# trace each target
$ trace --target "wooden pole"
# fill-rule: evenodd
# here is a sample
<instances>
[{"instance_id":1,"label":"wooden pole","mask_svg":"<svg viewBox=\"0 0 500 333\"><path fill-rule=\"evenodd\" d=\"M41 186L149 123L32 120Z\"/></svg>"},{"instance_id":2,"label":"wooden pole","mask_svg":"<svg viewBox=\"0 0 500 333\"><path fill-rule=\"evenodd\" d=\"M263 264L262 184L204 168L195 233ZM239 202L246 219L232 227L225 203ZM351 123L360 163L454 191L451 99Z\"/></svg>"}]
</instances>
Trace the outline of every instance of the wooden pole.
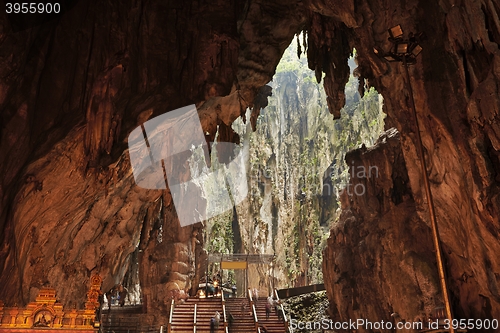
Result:
<instances>
[{"instance_id":1,"label":"wooden pole","mask_svg":"<svg viewBox=\"0 0 500 333\"><path fill-rule=\"evenodd\" d=\"M435 212L435 209L430 187L427 171L426 161L425 159L422 141L420 133L420 128L417 115L409 73L408 66L406 59L406 55L403 55L403 63L405 71L409 93L410 103L414 118L416 128L417 146L418 153L421 159L421 169L424 185L430 217L433 241L438 268L439 277L443 300L444 302L446 315L449 320L449 332L454 333L455 331L452 324L453 319L449 297L448 288L446 280L446 276L443 262L441 244Z\"/></svg>"}]
</instances>

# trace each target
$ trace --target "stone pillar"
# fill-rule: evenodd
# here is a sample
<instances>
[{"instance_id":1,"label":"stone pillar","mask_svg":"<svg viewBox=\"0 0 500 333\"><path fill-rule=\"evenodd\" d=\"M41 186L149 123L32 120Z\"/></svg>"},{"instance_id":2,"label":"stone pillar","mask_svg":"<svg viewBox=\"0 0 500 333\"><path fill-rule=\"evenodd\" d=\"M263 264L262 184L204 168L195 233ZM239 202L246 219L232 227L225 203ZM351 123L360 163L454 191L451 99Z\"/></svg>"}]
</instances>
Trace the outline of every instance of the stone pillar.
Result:
<instances>
[{"instance_id":1,"label":"stone pillar","mask_svg":"<svg viewBox=\"0 0 500 333\"><path fill-rule=\"evenodd\" d=\"M11 316L11 320L10 325L11 327L15 327L16 323L17 313L18 315L19 311L17 307L13 307L9 312L10 316Z\"/></svg>"},{"instance_id":2,"label":"stone pillar","mask_svg":"<svg viewBox=\"0 0 500 333\"><path fill-rule=\"evenodd\" d=\"M54 305L55 315L55 319L53 323L53 327L56 328L60 328L62 327L64 314L63 310L63 306L60 304L56 304Z\"/></svg>"},{"instance_id":3,"label":"stone pillar","mask_svg":"<svg viewBox=\"0 0 500 333\"><path fill-rule=\"evenodd\" d=\"M68 316L70 319L70 328L75 328L76 326L76 318L78 314L76 310L77 309L72 309L71 313L68 314Z\"/></svg>"},{"instance_id":4,"label":"stone pillar","mask_svg":"<svg viewBox=\"0 0 500 333\"><path fill-rule=\"evenodd\" d=\"M23 309L22 312L21 317L22 315L22 322L23 322L22 326L25 327L31 327L33 323L32 320L32 316L31 318L32 311L28 309Z\"/></svg>"}]
</instances>

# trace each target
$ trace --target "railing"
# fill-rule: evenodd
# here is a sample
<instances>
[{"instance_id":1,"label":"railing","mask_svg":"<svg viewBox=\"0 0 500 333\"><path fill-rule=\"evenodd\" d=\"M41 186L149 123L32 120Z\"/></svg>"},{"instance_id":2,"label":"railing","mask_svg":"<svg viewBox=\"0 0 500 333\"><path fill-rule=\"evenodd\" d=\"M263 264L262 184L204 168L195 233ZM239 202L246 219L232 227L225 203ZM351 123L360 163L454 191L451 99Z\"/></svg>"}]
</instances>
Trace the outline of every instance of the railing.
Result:
<instances>
[{"instance_id":1,"label":"railing","mask_svg":"<svg viewBox=\"0 0 500 333\"><path fill-rule=\"evenodd\" d=\"M161 326L160 328L157 326L138 326L136 332L145 333L158 333L160 330L161 332ZM130 332L132 332L131 330Z\"/></svg>"},{"instance_id":2,"label":"railing","mask_svg":"<svg viewBox=\"0 0 500 333\"><path fill-rule=\"evenodd\" d=\"M195 304L194 307L194 318L193 325L194 323L193 328L193 333L196 333L197 315L197 304Z\"/></svg>"},{"instance_id":3,"label":"railing","mask_svg":"<svg viewBox=\"0 0 500 333\"><path fill-rule=\"evenodd\" d=\"M224 296L224 292L222 290L221 297L222 306L223 318L224 329L227 333L228 329L228 319L226 313L225 300Z\"/></svg>"},{"instance_id":4,"label":"railing","mask_svg":"<svg viewBox=\"0 0 500 333\"><path fill-rule=\"evenodd\" d=\"M136 332L151 333L157 333L162 330L162 326L152 325L147 325L139 320L141 319L133 317L123 317L121 318L114 318L110 321L106 320L101 324L99 328L99 332L119 332L117 331L134 333Z\"/></svg>"},{"instance_id":5,"label":"railing","mask_svg":"<svg viewBox=\"0 0 500 333\"><path fill-rule=\"evenodd\" d=\"M227 333L228 331L228 322L226 312L225 303L224 305L223 303L222 307L224 322L224 331ZM224 301L222 302L224 303Z\"/></svg>"},{"instance_id":6,"label":"railing","mask_svg":"<svg viewBox=\"0 0 500 333\"><path fill-rule=\"evenodd\" d=\"M103 325L99 328L99 332L113 332L122 331L122 332L126 331L132 333L140 332L143 333L155 333L162 332L162 326L158 327L153 325L145 326L139 323L135 323L137 324L124 326L115 325L111 325L109 326Z\"/></svg>"},{"instance_id":7,"label":"railing","mask_svg":"<svg viewBox=\"0 0 500 333\"><path fill-rule=\"evenodd\" d=\"M277 291L281 298L286 298L301 295L325 290L325 286L324 283L322 284L314 284L306 286L289 288L281 289Z\"/></svg>"},{"instance_id":8,"label":"railing","mask_svg":"<svg viewBox=\"0 0 500 333\"><path fill-rule=\"evenodd\" d=\"M255 304L252 304L252 308L254 319L255 327L256 331L260 330L259 327L257 315L256 311Z\"/></svg>"},{"instance_id":9,"label":"railing","mask_svg":"<svg viewBox=\"0 0 500 333\"><path fill-rule=\"evenodd\" d=\"M282 304L280 304L280 307L279 311L281 311L281 317L283 318L285 325L286 332L287 331L289 331L289 325L288 320L287 318ZM274 292L276 299L279 303L281 302L280 301L277 289L275 289Z\"/></svg>"},{"instance_id":10,"label":"railing","mask_svg":"<svg viewBox=\"0 0 500 333\"><path fill-rule=\"evenodd\" d=\"M260 332L257 315L255 306L252 295L252 292L250 288L248 288L248 294L249 304L252 310L253 314L255 328L256 332Z\"/></svg>"},{"instance_id":11,"label":"railing","mask_svg":"<svg viewBox=\"0 0 500 333\"><path fill-rule=\"evenodd\" d=\"M171 304L169 318L167 329L167 333L171 333L172 325L173 314L175 303L173 298L172 297Z\"/></svg>"}]
</instances>

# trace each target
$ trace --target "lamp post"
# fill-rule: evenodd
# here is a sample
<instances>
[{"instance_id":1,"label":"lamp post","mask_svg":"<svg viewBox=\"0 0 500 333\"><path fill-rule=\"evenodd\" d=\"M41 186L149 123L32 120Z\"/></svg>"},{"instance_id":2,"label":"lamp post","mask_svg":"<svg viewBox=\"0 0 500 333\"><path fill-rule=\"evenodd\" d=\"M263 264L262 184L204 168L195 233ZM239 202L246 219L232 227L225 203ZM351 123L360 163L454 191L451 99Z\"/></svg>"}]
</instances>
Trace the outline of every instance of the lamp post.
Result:
<instances>
[{"instance_id":1,"label":"lamp post","mask_svg":"<svg viewBox=\"0 0 500 333\"><path fill-rule=\"evenodd\" d=\"M411 32L406 40L403 36L402 26L398 25L388 30L390 35L389 39L394 45L393 50L380 55L386 60L392 62L402 62L405 71L411 107L416 129L417 148L418 154L421 158L421 169L429 212L434 246L435 250L441 289L443 298L446 316L450 323L449 332L454 333L455 331L452 324L453 319L450 302L445 270L443 260L441 245L436 217L434 204L430 187L420 130L413 94L409 72L408 65L416 63L416 58L423 48L418 43L423 37L422 32L414 36ZM379 50L374 49L376 54L380 54Z\"/></svg>"}]
</instances>

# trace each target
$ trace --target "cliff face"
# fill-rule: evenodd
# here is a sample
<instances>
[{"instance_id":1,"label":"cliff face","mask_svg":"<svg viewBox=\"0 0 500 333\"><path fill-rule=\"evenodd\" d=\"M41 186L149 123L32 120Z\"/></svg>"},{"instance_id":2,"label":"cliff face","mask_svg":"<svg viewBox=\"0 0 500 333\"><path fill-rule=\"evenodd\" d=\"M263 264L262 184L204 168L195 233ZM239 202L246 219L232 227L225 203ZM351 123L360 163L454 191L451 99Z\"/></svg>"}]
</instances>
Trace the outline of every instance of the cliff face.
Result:
<instances>
[{"instance_id":1,"label":"cliff face","mask_svg":"<svg viewBox=\"0 0 500 333\"><path fill-rule=\"evenodd\" d=\"M358 51L359 75L384 96L387 128L396 127L400 133L399 141L389 138L372 151L355 153L350 158L361 165L381 164L378 180L365 186L374 194L344 199L344 215L332 231L323 266L332 311L339 319L354 316L375 320L385 319L392 310L410 321L440 303L434 265L413 126L401 65L386 63L374 54L373 47L388 49L387 28L400 23L406 31L424 31L428 38L422 45L424 50L410 71L418 111L456 316L467 318L500 318L499 222L499 80L500 9L496 1L355 1L311 0L303 2L280 1L154 2L125 0L120 2L80 1L59 19L15 33L2 10L0 18L0 107L1 111L0 178L0 226L2 241L0 251L0 298L9 304L26 304L43 285L55 286L63 303L81 305L90 275L98 272L105 278L103 288L108 289L123 277L131 254L139 247L140 280L150 308L161 313L169 288L188 286L197 269L193 254L200 251L200 224L185 228L179 226L170 193L144 190L135 187L126 149L126 137L135 127L158 114L197 102L200 118L208 142L214 140L217 126L227 129L218 139L237 141L229 126L249 107L255 106L250 120L255 129L259 108L265 104L266 89L261 89L272 77L281 56L297 31L307 29L309 65L320 78L322 72L329 110L338 118L345 97L343 89L349 74L347 59L353 47ZM414 276L402 282L397 276ZM382 274L368 274L372 267ZM370 220L377 226L366 229ZM372 285L381 285L377 294Z\"/></svg>"},{"instance_id":2,"label":"cliff face","mask_svg":"<svg viewBox=\"0 0 500 333\"><path fill-rule=\"evenodd\" d=\"M323 262L327 291L331 299L330 305L333 317L337 319L354 318L380 318L376 320L392 321L391 313L396 312L405 320L423 318L426 314L430 314L439 302L438 278L434 260L430 230L417 212L401 147L400 135L396 129L391 129L382 135L373 147L356 149L347 154L346 161L356 167L350 178L349 184L352 190L344 192L341 199L342 213L338 221L334 222L324 255ZM375 166L377 172L372 172L365 175L357 170L369 170Z\"/></svg>"},{"instance_id":3,"label":"cliff face","mask_svg":"<svg viewBox=\"0 0 500 333\"><path fill-rule=\"evenodd\" d=\"M331 14L345 21L356 38L351 39L359 54L360 69L366 79L385 97L386 127L396 126L401 133L400 139L388 139L373 150L355 152L346 161L364 166L377 165L382 172L377 179L362 179L353 176L352 183L363 182L371 191L371 195L344 197L343 212L338 225L333 227L323 263L332 312L336 318L360 317L374 320L391 320L390 313L397 312L405 320L415 320L429 314L433 307L442 305L437 282L437 271L429 235L429 220L424 197L419 158L415 149L416 140L402 65L381 63L369 48L376 46L388 49L386 28L398 24L407 32L425 32L428 38L422 45L424 49L416 65L410 68L411 77L428 167L446 265L453 309L458 318L498 318L500 309L498 289L499 275L498 172L498 125L499 37L498 4L491 1L466 2L406 2L402 4L385 4L375 1L364 1L355 8Z\"/></svg>"}]
</instances>

